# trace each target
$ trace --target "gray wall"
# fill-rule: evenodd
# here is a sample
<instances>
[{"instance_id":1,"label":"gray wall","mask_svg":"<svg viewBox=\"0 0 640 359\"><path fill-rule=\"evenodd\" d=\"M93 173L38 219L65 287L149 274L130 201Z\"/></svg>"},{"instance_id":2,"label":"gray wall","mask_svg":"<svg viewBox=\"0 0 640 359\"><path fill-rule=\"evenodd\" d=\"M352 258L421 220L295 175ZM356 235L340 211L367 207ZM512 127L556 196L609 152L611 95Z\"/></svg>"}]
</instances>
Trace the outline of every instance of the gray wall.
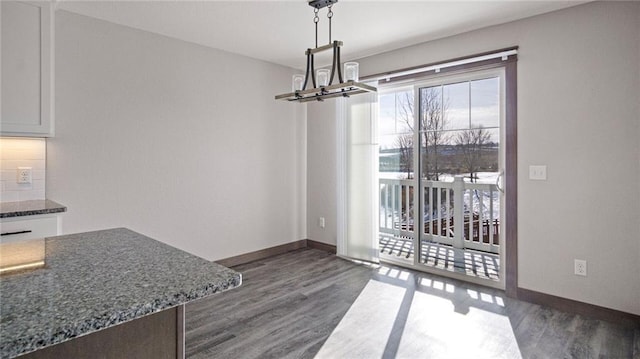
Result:
<instances>
[{"instance_id":1,"label":"gray wall","mask_svg":"<svg viewBox=\"0 0 640 359\"><path fill-rule=\"evenodd\" d=\"M596 2L418 45L360 60L361 72L367 75L516 45L520 46L518 66L518 199L519 287L633 313L640 314L640 180L639 146L640 142L640 2ZM318 183L335 176L327 159L327 147L335 143L334 118L329 110L309 107L308 120L308 223L310 239L335 244L336 233L317 229L317 216L336 218L335 196L325 192L336 186ZM548 180L544 182L528 180L528 165L547 164ZM588 277L578 277L573 274L573 258L588 260ZM320 171L323 179L313 179Z\"/></svg>"},{"instance_id":2,"label":"gray wall","mask_svg":"<svg viewBox=\"0 0 640 359\"><path fill-rule=\"evenodd\" d=\"M303 107L275 101L273 96L289 85L293 70L256 60L58 10L56 22L56 136L47 143L47 197L69 206L63 220L63 232L68 233L124 226L211 260L224 258L306 238L305 111Z\"/></svg>"},{"instance_id":3,"label":"gray wall","mask_svg":"<svg viewBox=\"0 0 640 359\"><path fill-rule=\"evenodd\" d=\"M328 102L311 103L307 104L307 128L308 132L307 145L309 162L307 171L308 235L310 239L335 245L337 240L337 208L336 204L337 190L337 170L336 112L336 108L331 105L334 101ZM320 217L325 217L325 228L321 228L317 222Z\"/></svg>"}]
</instances>

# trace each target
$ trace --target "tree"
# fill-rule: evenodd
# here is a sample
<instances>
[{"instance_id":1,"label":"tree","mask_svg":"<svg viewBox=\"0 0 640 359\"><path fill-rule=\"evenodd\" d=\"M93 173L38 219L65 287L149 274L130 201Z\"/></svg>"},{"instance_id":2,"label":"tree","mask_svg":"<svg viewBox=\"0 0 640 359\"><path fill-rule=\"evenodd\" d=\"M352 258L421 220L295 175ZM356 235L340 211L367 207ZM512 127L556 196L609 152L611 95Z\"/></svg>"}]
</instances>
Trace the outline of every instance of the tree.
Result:
<instances>
[{"instance_id":1,"label":"tree","mask_svg":"<svg viewBox=\"0 0 640 359\"><path fill-rule=\"evenodd\" d=\"M411 173L413 169L413 136L410 134L405 134L403 135L399 135L396 139L396 145L399 151L400 169L407 173L407 179L411 179Z\"/></svg>"},{"instance_id":2,"label":"tree","mask_svg":"<svg viewBox=\"0 0 640 359\"><path fill-rule=\"evenodd\" d=\"M438 148L447 142L449 138L449 134L443 131L448 123L447 113L449 105L448 100L445 101L442 97L441 87L429 87L420 90L419 123L421 135L422 176L428 180L439 181L440 170L438 160ZM414 132L414 101L412 93L406 91L403 96L399 96L398 100L399 102L398 110L400 119Z\"/></svg>"},{"instance_id":3,"label":"tree","mask_svg":"<svg viewBox=\"0 0 640 359\"><path fill-rule=\"evenodd\" d=\"M463 164L470 175L471 182L477 182L477 174L476 174L483 165L483 158L482 156L484 148L488 145L491 138L490 132L482 127L480 127L462 131L456 136L455 141L456 147L461 155Z\"/></svg>"}]
</instances>

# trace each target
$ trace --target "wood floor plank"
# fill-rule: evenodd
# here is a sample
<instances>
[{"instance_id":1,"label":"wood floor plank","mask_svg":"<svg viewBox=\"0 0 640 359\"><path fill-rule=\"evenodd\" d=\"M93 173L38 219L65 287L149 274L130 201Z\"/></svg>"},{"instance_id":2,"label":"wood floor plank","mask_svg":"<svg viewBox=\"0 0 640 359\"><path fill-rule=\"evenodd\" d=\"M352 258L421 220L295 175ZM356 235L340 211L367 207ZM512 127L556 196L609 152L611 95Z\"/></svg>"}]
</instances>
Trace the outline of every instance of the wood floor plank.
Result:
<instances>
[{"instance_id":1,"label":"wood floor plank","mask_svg":"<svg viewBox=\"0 0 640 359\"><path fill-rule=\"evenodd\" d=\"M640 354L640 332L617 324L599 321L508 298L501 291L434 275L386 265L379 267L359 265L317 249L303 249L235 267L243 276L243 285L239 288L186 305L186 352L188 358L311 358L318 357L439 358L460 357L493 358L638 358Z\"/></svg>"},{"instance_id":2,"label":"wood floor plank","mask_svg":"<svg viewBox=\"0 0 640 359\"><path fill-rule=\"evenodd\" d=\"M601 341L599 356L606 358L628 358L633 356L633 341L627 340L627 336L632 336L632 334L628 331L606 322L602 322L602 343Z\"/></svg>"},{"instance_id":3,"label":"wood floor plank","mask_svg":"<svg viewBox=\"0 0 640 359\"><path fill-rule=\"evenodd\" d=\"M570 339L565 354L567 357L576 358L584 358L586 359L599 357L601 338L602 332L599 330L602 324L600 321L581 317L575 333Z\"/></svg>"},{"instance_id":4,"label":"wood floor plank","mask_svg":"<svg viewBox=\"0 0 640 359\"><path fill-rule=\"evenodd\" d=\"M553 311L546 326L544 331L537 341L538 345L544 345L545 348L544 355L548 357L561 358L565 355L567 347L567 342L566 338L571 338L575 332L576 323L578 320L575 315L557 311Z\"/></svg>"}]
</instances>

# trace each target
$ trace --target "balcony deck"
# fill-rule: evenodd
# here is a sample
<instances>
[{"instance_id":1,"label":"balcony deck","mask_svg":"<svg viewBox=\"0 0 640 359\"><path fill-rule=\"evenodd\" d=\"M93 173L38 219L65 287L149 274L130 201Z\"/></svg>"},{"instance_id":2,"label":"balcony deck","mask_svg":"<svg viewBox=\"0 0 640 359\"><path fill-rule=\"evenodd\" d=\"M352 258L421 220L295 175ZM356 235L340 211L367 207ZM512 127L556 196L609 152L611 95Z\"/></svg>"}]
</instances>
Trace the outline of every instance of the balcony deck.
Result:
<instances>
[{"instance_id":1,"label":"balcony deck","mask_svg":"<svg viewBox=\"0 0 640 359\"><path fill-rule=\"evenodd\" d=\"M467 249L458 249L450 246L422 240L422 256L420 263L430 267L460 273L479 278L499 281L500 265L500 260L499 255L491 253ZM385 258L405 261L413 263L414 248L412 239L380 233L379 244L381 258Z\"/></svg>"}]
</instances>

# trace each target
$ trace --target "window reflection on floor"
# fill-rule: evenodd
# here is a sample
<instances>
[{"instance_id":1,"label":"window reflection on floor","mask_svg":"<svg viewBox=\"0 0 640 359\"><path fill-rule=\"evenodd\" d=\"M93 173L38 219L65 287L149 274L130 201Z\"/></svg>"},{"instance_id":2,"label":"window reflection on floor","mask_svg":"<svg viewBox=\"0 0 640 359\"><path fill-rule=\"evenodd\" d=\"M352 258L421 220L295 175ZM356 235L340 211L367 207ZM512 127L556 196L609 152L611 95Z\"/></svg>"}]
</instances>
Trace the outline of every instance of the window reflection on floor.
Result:
<instances>
[{"instance_id":1,"label":"window reflection on floor","mask_svg":"<svg viewBox=\"0 0 640 359\"><path fill-rule=\"evenodd\" d=\"M377 274L367 284L318 353L316 358L356 357L365 358L522 358L509 318L506 314L505 299L493 289L482 290L460 282L383 265L377 269Z\"/></svg>"}]
</instances>

